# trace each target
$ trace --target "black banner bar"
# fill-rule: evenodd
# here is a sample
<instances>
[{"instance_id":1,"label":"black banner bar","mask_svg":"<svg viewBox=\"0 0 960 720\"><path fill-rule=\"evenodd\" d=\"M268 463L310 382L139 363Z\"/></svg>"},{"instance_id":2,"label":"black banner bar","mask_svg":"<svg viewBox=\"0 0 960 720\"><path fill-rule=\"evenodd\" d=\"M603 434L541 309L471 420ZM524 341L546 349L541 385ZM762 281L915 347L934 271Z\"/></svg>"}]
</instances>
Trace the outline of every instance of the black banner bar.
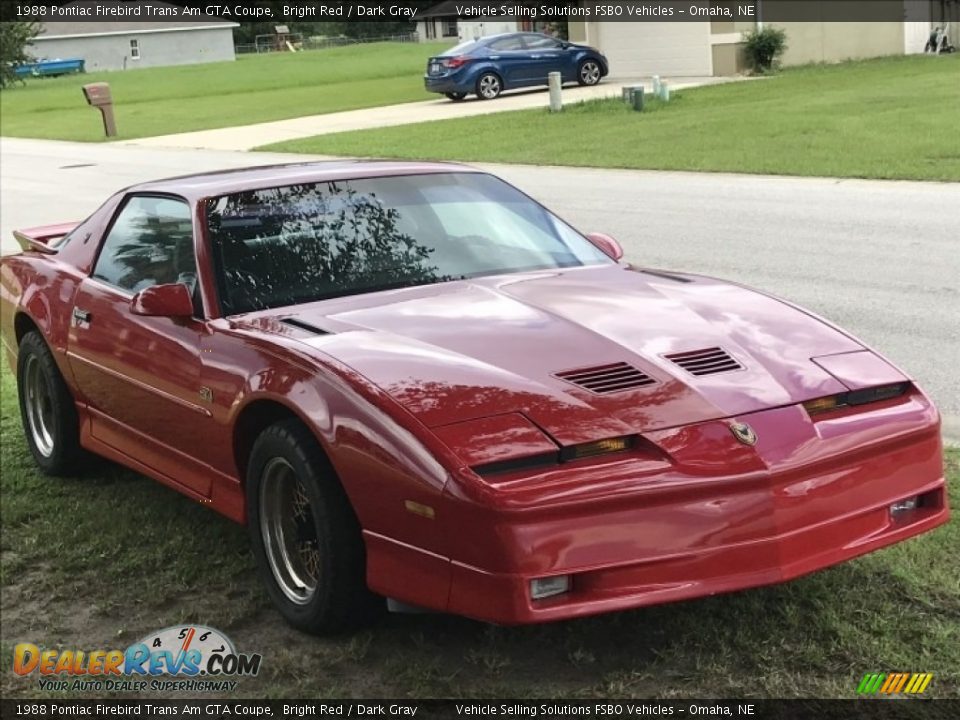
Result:
<instances>
[{"instance_id":1,"label":"black banner bar","mask_svg":"<svg viewBox=\"0 0 960 720\"><path fill-rule=\"evenodd\" d=\"M465 0L444 5L443 17L465 20L506 19L537 21L622 22L732 21L737 22L901 22L920 13L929 12L930 3L923 0L732 0L643 0L619 1L571 0L552 2ZM198 0L170 3L153 0L80 0L76 2L26 2L18 0L4 0L0 5L0 21L74 22L174 22L216 20L239 22L370 22L403 21L414 23L432 15L433 8L401 2L347 2L332 0L290 0L286 2L270 2L263 0Z\"/></svg>"},{"instance_id":2,"label":"black banner bar","mask_svg":"<svg viewBox=\"0 0 960 720\"><path fill-rule=\"evenodd\" d=\"M616 699L586 700L328 700L312 699L275 701L210 699L184 700L2 700L0 715L5 720L36 718L135 718L139 720L154 718L384 718L548 718L552 720L566 720L570 718L640 718L675 719L724 717L756 720L952 720L960 716L960 700L884 700L873 698L850 700L647 700Z\"/></svg>"}]
</instances>

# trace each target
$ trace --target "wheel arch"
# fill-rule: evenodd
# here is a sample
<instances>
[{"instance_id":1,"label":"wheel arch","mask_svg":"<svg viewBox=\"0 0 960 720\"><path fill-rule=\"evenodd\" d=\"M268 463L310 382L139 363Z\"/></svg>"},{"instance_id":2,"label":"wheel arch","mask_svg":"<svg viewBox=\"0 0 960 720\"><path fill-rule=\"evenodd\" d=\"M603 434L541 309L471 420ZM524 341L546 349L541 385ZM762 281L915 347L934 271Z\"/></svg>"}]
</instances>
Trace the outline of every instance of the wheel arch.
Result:
<instances>
[{"instance_id":1,"label":"wheel arch","mask_svg":"<svg viewBox=\"0 0 960 720\"><path fill-rule=\"evenodd\" d=\"M21 309L14 315L14 334L17 347L26 334L32 331L36 331L44 334L41 328L36 322L28 313Z\"/></svg>"},{"instance_id":2,"label":"wheel arch","mask_svg":"<svg viewBox=\"0 0 960 720\"><path fill-rule=\"evenodd\" d=\"M295 420L308 429L316 440L326 460L332 465L330 455L324 441L306 418L289 405L276 398L260 396L251 400L240 409L234 422L232 436L232 451L238 474L238 478L242 486L246 486L246 476L252 447L259 435L270 426L285 420Z\"/></svg>"}]
</instances>

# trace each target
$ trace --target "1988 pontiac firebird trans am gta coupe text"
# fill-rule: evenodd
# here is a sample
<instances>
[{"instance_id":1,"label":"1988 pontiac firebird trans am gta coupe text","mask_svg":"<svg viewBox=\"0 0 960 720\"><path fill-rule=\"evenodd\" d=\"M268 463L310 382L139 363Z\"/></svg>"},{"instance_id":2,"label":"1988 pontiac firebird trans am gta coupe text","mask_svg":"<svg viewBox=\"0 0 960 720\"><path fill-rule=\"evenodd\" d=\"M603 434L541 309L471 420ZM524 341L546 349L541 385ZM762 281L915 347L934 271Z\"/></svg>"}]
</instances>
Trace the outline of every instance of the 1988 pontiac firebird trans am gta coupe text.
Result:
<instances>
[{"instance_id":1,"label":"1988 pontiac firebird trans am gta coupe text","mask_svg":"<svg viewBox=\"0 0 960 720\"><path fill-rule=\"evenodd\" d=\"M762 293L708 277L643 268L623 261L617 241L602 235L584 236L519 191L488 174L458 165L360 162L294 165L227 171L146 183L119 192L83 222L17 231L23 253L2 259L2 323L5 352L16 369L25 437L40 469L54 475L74 471L85 452L101 455L140 471L248 526L256 559L273 602L291 624L306 631L327 632L355 625L386 596L401 603L507 624L556 620L781 582L922 533L947 521L938 412L908 376L851 336L797 307Z\"/></svg>"}]
</instances>

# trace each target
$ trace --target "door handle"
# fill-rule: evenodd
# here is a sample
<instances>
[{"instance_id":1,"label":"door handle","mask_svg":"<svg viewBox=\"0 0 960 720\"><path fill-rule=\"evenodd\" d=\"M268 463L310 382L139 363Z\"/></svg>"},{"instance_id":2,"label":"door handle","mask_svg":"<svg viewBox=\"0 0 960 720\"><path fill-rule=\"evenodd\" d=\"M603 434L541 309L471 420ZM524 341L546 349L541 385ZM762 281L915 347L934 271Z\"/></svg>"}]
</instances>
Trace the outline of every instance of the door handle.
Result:
<instances>
[{"instance_id":1,"label":"door handle","mask_svg":"<svg viewBox=\"0 0 960 720\"><path fill-rule=\"evenodd\" d=\"M72 312L75 326L81 323L85 323L89 324L92 319L92 314L88 311L75 307Z\"/></svg>"}]
</instances>

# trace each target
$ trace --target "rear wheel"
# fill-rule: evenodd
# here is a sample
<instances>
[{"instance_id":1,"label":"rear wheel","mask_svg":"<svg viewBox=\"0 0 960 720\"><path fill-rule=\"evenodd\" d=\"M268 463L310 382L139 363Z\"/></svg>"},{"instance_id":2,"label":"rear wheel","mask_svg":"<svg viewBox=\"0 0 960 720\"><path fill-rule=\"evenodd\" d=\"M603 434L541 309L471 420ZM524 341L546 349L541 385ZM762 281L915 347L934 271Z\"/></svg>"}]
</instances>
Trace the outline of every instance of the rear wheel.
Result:
<instances>
[{"instance_id":1,"label":"rear wheel","mask_svg":"<svg viewBox=\"0 0 960 720\"><path fill-rule=\"evenodd\" d=\"M57 476L75 474L85 456L79 442L79 423L74 400L45 341L39 332L32 331L25 334L19 345L17 364L18 393L22 422L28 445L36 463L45 474Z\"/></svg>"},{"instance_id":2,"label":"rear wheel","mask_svg":"<svg viewBox=\"0 0 960 720\"><path fill-rule=\"evenodd\" d=\"M459 102L465 99L468 93L462 92L449 92L445 93L446 97L455 102Z\"/></svg>"},{"instance_id":3,"label":"rear wheel","mask_svg":"<svg viewBox=\"0 0 960 720\"><path fill-rule=\"evenodd\" d=\"M578 68L578 73L577 78L580 85L585 86L592 86L598 84L602 77L602 70L599 63L594 60L588 59L581 62Z\"/></svg>"},{"instance_id":4,"label":"rear wheel","mask_svg":"<svg viewBox=\"0 0 960 720\"><path fill-rule=\"evenodd\" d=\"M485 100L493 100L501 94L503 87L501 78L496 73L484 73L478 78L476 86L476 93L479 98Z\"/></svg>"},{"instance_id":5,"label":"rear wheel","mask_svg":"<svg viewBox=\"0 0 960 720\"><path fill-rule=\"evenodd\" d=\"M263 432L253 445L247 476L247 499L249 531L258 568L274 604L291 625L302 631L315 634L329 634L353 629L367 621L378 602L365 585L365 554L360 527L347 498L314 436L299 420L278 422Z\"/></svg>"}]
</instances>

